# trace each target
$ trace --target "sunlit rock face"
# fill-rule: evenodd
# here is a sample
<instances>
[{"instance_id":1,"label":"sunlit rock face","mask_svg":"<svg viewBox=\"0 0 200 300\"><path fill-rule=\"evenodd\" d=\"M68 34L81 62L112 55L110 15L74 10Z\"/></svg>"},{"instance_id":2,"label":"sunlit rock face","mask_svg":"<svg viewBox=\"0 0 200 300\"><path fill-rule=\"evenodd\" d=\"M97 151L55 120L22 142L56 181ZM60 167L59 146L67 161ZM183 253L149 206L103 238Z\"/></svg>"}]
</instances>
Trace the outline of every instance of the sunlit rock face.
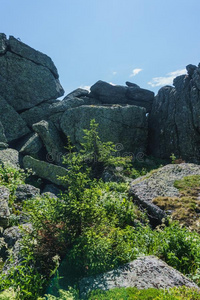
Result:
<instances>
[{"instance_id":1,"label":"sunlit rock face","mask_svg":"<svg viewBox=\"0 0 200 300\"><path fill-rule=\"evenodd\" d=\"M170 86L166 86L160 89L154 100L152 109L149 120L149 148L151 153L159 158L169 158L173 152L176 156L191 162L200 162L200 66L188 65L186 68L188 72L188 75L182 75L175 78L173 83L174 87Z\"/></svg>"}]
</instances>

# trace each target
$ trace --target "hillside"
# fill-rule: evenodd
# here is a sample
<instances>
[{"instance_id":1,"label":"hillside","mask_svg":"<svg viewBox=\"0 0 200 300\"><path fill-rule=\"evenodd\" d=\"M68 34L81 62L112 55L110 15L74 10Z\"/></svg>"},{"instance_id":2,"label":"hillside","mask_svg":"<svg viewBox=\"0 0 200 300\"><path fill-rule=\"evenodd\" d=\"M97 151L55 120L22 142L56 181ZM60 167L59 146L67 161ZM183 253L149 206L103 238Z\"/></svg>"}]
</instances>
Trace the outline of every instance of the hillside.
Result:
<instances>
[{"instance_id":1,"label":"hillside","mask_svg":"<svg viewBox=\"0 0 200 300\"><path fill-rule=\"evenodd\" d=\"M89 91L79 88L60 99L64 94L56 67L50 57L32 48L11 36L7 38L4 34L0 34L0 200L0 226L1 230L0 245L1 270L0 279L0 299L128 299L200 299L200 167L199 163L200 135L199 123L200 99L200 66L187 65L188 74L177 77L174 81L174 85L161 88L157 95L130 82L126 82L126 86L115 86L100 80L93 85Z\"/></svg>"}]
</instances>

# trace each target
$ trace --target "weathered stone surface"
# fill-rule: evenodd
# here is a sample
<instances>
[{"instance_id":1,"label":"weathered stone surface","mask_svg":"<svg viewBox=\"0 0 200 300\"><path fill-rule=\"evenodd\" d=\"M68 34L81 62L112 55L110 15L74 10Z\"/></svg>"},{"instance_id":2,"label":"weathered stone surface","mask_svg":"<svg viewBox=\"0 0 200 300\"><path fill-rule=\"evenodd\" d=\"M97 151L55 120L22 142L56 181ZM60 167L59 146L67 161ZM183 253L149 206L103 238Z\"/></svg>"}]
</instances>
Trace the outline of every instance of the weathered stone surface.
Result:
<instances>
[{"instance_id":1,"label":"weathered stone surface","mask_svg":"<svg viewBox=\"0 0 200 300\"><path fill-rule=\"evenodd\" d=\"M62 96L64 92L59 82L49 70L45 67L37 64L30 60L24 58L11 52L7 51L5 55L0 56L0 67L1 89L1 96L17 111L19 111L30 108L40 103L49 99L56 98Z\"/></svg>"},{"instance_id":2,"label":"weathered stone surface","mask_svg":"<svg viewBox=\"0 0 200 300\"><path fill-rule=\"evenodd\" d=\"M89 91L81 88L77 88L77 89L68 94L63 100L65 100L67 98L75 98L73 97L80 98L86 96L89 94Z\"/></svg>"},{"instance_id":3,"label":"weathered stone surface","mask_svg":"<svg viewBox=\"0 0 200 300\"><path fill-rule=\"evenodd\" d=\"M5 187L4 186L0 186L0 227L6 228L8 226L9 222L9 220L10 212L8 204L10 194L9 190Z\"/></svg>"},{"instance_id":4,"label":"weathered stone surface","mask_svg":"<svg viewBox=\"0 0 200 300\"><path fill-rule=\"evenodd\" d=\"M0 150L8 148L8 144L6 143L0 142Z\"/></svg>"},{"instance_id":5,"label":"weathered stone surface","mask_svg":"<svg viewBox=\"0 0 200 300\"><path fill-rule=\"evenodd\" d=\"M199 289L197 285L175 269L171 267L161 260L154 256L147 256L145 257L141 257L133 261L122 266L115 270L99 275L91 277L83 278L79 284L81 297L87 298L87 293L95 289L108 290L113 288L130 287L136 287L139 289L155 288L160 289L182 286Z\"/></svg>"},{"instance_id":6,"label":"weathered stone surface","mask_svg":"<svg viewBox=\"0 0 200 300\"><path fill-rule=\"evenodd\" d=\"M32 133L23 141L23 145L20 147L19 151L20 153L29 155L34 157L37 158L39 153L43 147L42 141L37 133Z\"/></svg>"},{"instance_id":7,"label":"weathered stone surface","mask_svg":"<svg viewBox=\"0 0 200 300\"><path fill-rule=\"evenodd\" d=\"M28 110L27 110L20 115L25 122L30 126L41 121L41 120L45 120L47 121L51 119L56 126L56 124L55 123L57 119L58 114L60 115L68 109L84 105L93 104L93 99L86 97L83 99L75 97L70 97L66 96L62 101L55 100L50 102L48 101L43 103Z\"/></svg>"},{"instance_id":8,"label":"weathered stone surface","mask_svg":"<svg viewBox=\"0 0 200 300\"><path fill-rule=\"evenodd\" d=\"M40 177L48 180L57 185L67 186L59 179L57 178L60 176L65 176L67 173L67 169L66 169L62 167L58 166L42 161L37 160L29 156L25 156L23 160L23 162L24 168L31 169L35 172L36 175Z\"/></svg>"},{"instance_id":9,"label":"weathered stone surface","mask_svg":"<svg viewBox=\"0 0 200 300\"><path fill-rule=\"evenodd\" d=\"M14 141L30 132L29 128L27 127L25 122L24 121L16 111L0 96L0 121L3 126L5 136L8 142Z\"/></svg>"},{"instance_id":10,"label":"weathered stone surface","mask_svg":"<svg viewBox=\"0 0 200 300\"><path fill-rule=\"evenodd\" d=\"M9 39L8 43L9 45L9 50L14 53L20 56L37 64L37 65L41 65L49 69L58 80L58 76L59 77L57 69L54 64L50 57L34 49L20 41L12 36L10 36Z\"/></svg>"},{"instance_id":11,"label":"weathered stone surface","mask_svg":"<svg viewBox=\"0 0 200 300\"><path fill-rule=\"evenodd\" d=\"M127 87L121 86L115 86L103 81L100 80L97 82L90 88L91 92L91 96L98 99L99 100L104 104L127 104L127 100L126 95Z\"/></svg>"},{"instance_id":12,"label":"weathered stone surface","mask_svg":"<svg viewBox=\"0 0 200 300\"><path fill-rule=\"evenodd\" d=\"M0 150L0 163L7 164L8 164L15 168L19 168L19 153L18 151L14 149L9 148L7 149Z\"/></svg>"},{"instance_id":13,"label":"weathered stone surface","mask_svg":"<svg viewBox=\"0 0 200 300\"><path fill-rule=\"evenodd\" d=\"M161 222L162 218L166 217L165 212L157 206L152 203L153 199L160 196L170 197L174 197L179 196L179 191L174 186L174 181L179 180L187 176L192 175L200 175L200 167L199 165L183 163L184 164L173 164L167 165L145 176L132 181L130 190L130 194L133 198L133 200L137 202L144 207L147 208L148 213L155 219Z\"/></svg>"},{"instance_id":14,"label":"weathered stone surface","mask_svg":"<svg viewBox=\"0 0 200 300\"><path fill-rule=\"evenodd\" d=\"M90 120L95 119L99 125L98 129L99 135L102 141L111 141L116 144L120 144L120 150L122 150L121 155L128 151L128 152L137 153L138 151L145 152L146 148L147 136L147 126L146 111L144 108L133 106L114 106L110 107L100 106L83 106L77 108L71 109L65 112L62 117L61 122L61 128L66 136L70 136L72 143L78 148L80 148L80 143L83 142L83 129L89 129Z\"/></svg>"},{"instance_id":15,"label":"weathered stone surface","mask_svg":"<svg viewBox=\"0 0 200 300\"><path fill-rule=\"evenodd\" d=\"M154 98L154 93L148 90L137 87L129 87L126 94L127 98L131 99L131 103L129 100L128 103L130 104L139 106L144 107L145 107L147 112L150 112L152 107L152 105Z\"/></svg>"},{"instance_id":16,"label":"weathered stone surface","mask_svg":"<svg viewBox=\"0 0 200 300\"><path fill-rule=\"evenodd\" d=\"M34 131L38 133L38 134L42 140L47 150L48 154L48 159L50 159L50 162L54 162L60 164L62 164L62 156L65 152L64 146L65 146L61 138L57 129L52 122L48 121L48 122L43 120L37 123L32 126ZM66 139L66 144L67 142L67 137Z\"/></svg>"},{"instance_id":17,"label":"weathered stone surface","mask_svg":"<svg viewBox=\"0 0 200 300\"><path fill-rule=\"evenodd\" d=\"M4 54L6 52L7 48L7 42L6 35L2 33L0 33L0 55Z\"/></svg>"},{"instance_id":18,"label":"weathered stone surface","mask_svg":"<svg viewBox=\"0 0 200 300\"><path fill-rule=\"evenodd\" d=\"M189 66L188 69L189 75L182 75L174 79L174 87L167 86L160 89L157 96L155 97L149 119L149 147L150 153L158 157L169 158L173 152L177 158L181 158L189 162L199 162L200 160L200 97L199 93L200 87L200 75L199 77L200 68L199 67L195 69L194 66Z\"/></svg>"},{"instance_id":19,"label":"weathered stone surface","mask_svg":"<svg viewBox=\"0 0 200 300\"><path fill-rule=\"evenodd\" d=\"M29 184L21 184L20 186L19 184L15 192L16 201L20 201L19 202L29 199L33 198L40 195L40 190L37 188Z\"/></svg>"}]
</instances>

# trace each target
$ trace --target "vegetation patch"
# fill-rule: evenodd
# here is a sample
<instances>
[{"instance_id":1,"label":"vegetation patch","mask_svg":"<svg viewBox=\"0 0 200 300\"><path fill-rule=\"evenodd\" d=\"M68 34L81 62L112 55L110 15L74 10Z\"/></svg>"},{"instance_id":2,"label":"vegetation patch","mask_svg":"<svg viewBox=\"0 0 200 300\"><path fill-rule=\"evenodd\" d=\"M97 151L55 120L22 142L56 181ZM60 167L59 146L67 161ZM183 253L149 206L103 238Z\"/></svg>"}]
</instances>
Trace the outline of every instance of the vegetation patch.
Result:
<instances>
[{"instance_id":1,"label":"vegetation patch","mask_svg":"<svg viewBox=\"0 0 200 300\"><path fill-rule=\"evenodd\" d=\"M194 230L200 233L200 175L191 175L193 176L188 176L180 180L175 180L174 185L180 192L180 197L159 197L156 198L151 201L165 211L169 212L171 219L179 221L181 225L187 226L190 230Z\"/></svg>"}]
</instances>

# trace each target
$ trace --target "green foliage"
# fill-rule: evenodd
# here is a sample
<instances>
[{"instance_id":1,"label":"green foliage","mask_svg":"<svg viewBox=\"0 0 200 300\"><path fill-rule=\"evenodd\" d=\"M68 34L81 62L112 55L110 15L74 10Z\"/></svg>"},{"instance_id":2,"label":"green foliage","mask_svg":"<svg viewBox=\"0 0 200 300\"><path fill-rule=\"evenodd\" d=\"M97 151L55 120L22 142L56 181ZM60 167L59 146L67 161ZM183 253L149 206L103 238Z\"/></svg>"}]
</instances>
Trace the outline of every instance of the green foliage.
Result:
<instances>
[{"instance_id":1,"label":"green foliage","mask_svg":"<svg viewBox=\"0 0 200 300\"><path fill-rule=\"evenodd\" d=\"M200 186L200 175L190 175L192 176L187 176L180 180L176 180L174 183L174 186L180 190L180 191L184 191L185 190L198 188L199 190Z\"/></svg>"},{"instance_id":2,"label":"green foliage","mask_svg":"<svg viewBox=\"0 0 200 300\"><path fill-rule=\"evenodd\" d=\"M168 290L160 290L152 288L141 290L136 289L138 288L117 288L107 291L96 290L90 293L88 300L140 300L138 299L145 300L196 300L200 299L200 295L199 292L193 289L189 289L184 287L180 287L178 288L172 288Z\"/></svg>"},{"instance_id":3,"label":"green foliage","mask_svg":"<svg viewBox=\"0 0 200 300\"><path fill-rule=\"evenodd\" d=\"M24 170L20 169L17 169L7 164L0 164L0 185L6 186L10 191L12 195L13 194L19 184L23 184L25 182L26 176Z\"/></svg>"},{"instance_id":4,"label":"green foliage","mask_svg":"<svg viewBox=\"0 0 200 300\"><path fill-rule=\"evenodd\" d=\"M174 153L171 153L170 159L171 157L171 163L174 164L175 164L176 159L177 159Z\"/></svg>"}]
</instances>

